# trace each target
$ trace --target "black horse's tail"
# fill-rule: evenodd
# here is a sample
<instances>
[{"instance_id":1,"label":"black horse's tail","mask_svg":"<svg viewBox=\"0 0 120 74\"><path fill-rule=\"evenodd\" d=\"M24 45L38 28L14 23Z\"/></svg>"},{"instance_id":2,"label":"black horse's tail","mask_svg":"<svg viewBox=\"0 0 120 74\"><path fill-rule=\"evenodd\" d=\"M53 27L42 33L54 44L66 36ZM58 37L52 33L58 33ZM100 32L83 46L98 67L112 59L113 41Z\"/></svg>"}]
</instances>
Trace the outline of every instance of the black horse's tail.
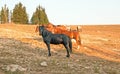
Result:
<instances>
[{"instance_id":1,"label":"black horse's tail","mask_svg":"<svg viewBox=\"0 0 120 74\"><path fill-rule=\"evenodd\" d=\"M69 47L71 53L72 51L72 42L70 38L69 39Z\"/></svg>"}]
</instances>

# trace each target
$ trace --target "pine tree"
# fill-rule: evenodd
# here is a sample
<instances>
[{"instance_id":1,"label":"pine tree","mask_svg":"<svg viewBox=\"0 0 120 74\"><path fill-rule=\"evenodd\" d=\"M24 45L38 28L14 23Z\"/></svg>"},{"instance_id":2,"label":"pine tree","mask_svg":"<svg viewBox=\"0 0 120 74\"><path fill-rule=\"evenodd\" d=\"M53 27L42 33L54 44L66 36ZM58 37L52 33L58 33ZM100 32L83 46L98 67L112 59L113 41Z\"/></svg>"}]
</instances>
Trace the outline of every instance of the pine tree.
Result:
<instances>
[{"instance_id":1,"label":"pine tree","mask_svg":"<svg viewBox=\"0 0 120 74\"><path fill-rule=\"evenodd\" d=\"M12 17L12 21L15 23L23 24L27 24L28 22L28 16L26 12L26 8L21 4L23 3L20 3L14 6L16 7L13 9Z\"/></svg>"},{"instance_id":2,"label":"pine tree","mask_svg":"<svg viewBox=\"0 0 120 74\"><path fill-rule=\"evenodd\" d=\"M43 9L43 16L44 20L43 18L45 24L48 24L49 22L47 15L45 12L45 9Z\"/></svg>"},{"instance_id":3,"label":"pine tree","mask_svg":"<svg viewBox=\"0 0 120 74\"><path fill-rule=\"evenodd\" d=\"M8 23L9 21L9 10L5 4L3 8L2 6L1 12L1 16L0 19L1 23Z\"/></svg>"},{"instance_id":4,"label":"pine tree","mask_svg":"<svg viewBox=\"0 0 120 74\"><path fill-rule=\"evenodd\" d=\"M33 14L31 19L31 23L34 24L48 24L49 22L48 18L45 12L45 9L40 6L39 5L36 9L36 10Z\"/></svg>"},{"instance_id":5,"label":"pine tree","mask_svg":"<svg viewBox=\"0 0 120 74\"><path fill-rule=\"evenodd\" d=\"M2 6L1 15L1 24L4 23L5 17L3 8Z\"/></svg>"}]
</instances>

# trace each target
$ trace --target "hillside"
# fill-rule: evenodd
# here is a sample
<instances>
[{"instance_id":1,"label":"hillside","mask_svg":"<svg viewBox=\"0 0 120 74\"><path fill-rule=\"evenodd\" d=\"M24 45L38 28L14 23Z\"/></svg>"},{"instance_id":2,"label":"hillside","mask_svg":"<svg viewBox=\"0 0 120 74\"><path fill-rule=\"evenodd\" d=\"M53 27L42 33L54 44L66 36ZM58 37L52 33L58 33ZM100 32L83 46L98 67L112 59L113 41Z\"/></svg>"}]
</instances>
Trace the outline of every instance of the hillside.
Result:
<instances>
[{"instance_id":1,"label":"hillside","mask_svg":"<svg viewBox=\"0 0 120 74\"><path fill-rule=\"evenodd\" d=\"M12 74L10 73L17 74L64 74L120 74L120 26L118 25L112 26L114 25L108 26L82 26L82 30L81 34L82 46L81 45L80 49L76 49L76 47L74 44L73 49L73 53L72 53L70 58L67 58L65 57L66 53L65 48L61 45L51 45L52 52L52 56L50 57L47 56L47 48L45 44L43 42L41 36L39 36L37 32L36 34L35 31L36 26L34 25L25 25L7 24L0 24L0 74Z\"/></svg>"}]
</instances>

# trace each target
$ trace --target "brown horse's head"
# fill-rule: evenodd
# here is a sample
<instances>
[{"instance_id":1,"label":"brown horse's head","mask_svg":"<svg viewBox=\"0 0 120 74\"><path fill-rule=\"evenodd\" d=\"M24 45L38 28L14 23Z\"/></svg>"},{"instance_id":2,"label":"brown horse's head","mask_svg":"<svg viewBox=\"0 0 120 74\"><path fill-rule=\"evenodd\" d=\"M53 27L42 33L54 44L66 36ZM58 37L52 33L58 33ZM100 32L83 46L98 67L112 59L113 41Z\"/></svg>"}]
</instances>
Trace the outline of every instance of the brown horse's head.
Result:
<instances>
[{"instance_id":1,"label":"brown horse's head","mask_svg":"<svg viewBox=\"0 0 120 74\"><path fill-rule=\"evenodd\" d=\"M39 30L39 26L37 24L35 31L36 32L40 31Z\"/></svg>"}]
</instances>

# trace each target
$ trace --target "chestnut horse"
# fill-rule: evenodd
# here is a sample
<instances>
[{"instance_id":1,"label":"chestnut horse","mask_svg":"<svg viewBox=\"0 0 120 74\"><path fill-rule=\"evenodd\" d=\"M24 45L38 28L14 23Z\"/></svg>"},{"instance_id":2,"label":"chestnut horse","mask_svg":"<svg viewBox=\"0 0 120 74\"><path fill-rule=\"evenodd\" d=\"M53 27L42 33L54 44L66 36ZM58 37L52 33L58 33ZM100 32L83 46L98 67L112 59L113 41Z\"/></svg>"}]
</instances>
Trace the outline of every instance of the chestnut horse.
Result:
<instances>
[{"instance_id":1,"label":"chestnut horse","mask_svg":"<svg viewBox=\"0 0 120 74\"><path fill-rule=\"evenodd\" d=\"M67 30L67 27L63 25L54 25L50 23L46 25L44 25L49 31L50 27L52 29L57 28L58 30L58 28L63 30Z\"/></svg>"},{"instance_id":2,"label":"chestnut horse","mask_svg":"<svg viewBox=\"0 0 120 74\"><path fill-rule=\"evenodd\" d=\"M76 31L70 31L59 29L55 29L54 32L56 34L64 34L68 36L72 39L75 39L78 47L76 48L79 49L79 45L81 45L81 41L80 32Z\"/></svg>"},{"instance_id":3,"label":"chestnut horse","mask_svg":"<svg viewBox=\"0 0 120 74\"><path fill-rule=\"evenodd\" d=\"M78 31L70 31L72 30L69 31L67 30L63 27L56 26L52 26L48 28L46 27L47 30L50 31L55 34L64 34L68 36L72 39L75 39L76 41L77 46L78 46L77 48L78 50L80 46L79 45L81 45L81 41L80 32Z\"/></svg>"},{"instance_id":4,"label":"chestnut horse","mask_svg":"<svg viewBox=\"0 0 120 74\"><path fill-rule=\"evenodd\" d=\"M67 28L64 28L66 27L61 25L57 26L51 24L49 24L45 26L46 29L54 34L64 34L68 36L72 39L75 39L76 40L77 48L78 50L81 44L81 40L80 33L79 31L71 31L73 30L68 31ZM37 31L37 28L36 29Z\"/></svg>"}]
</instances>

